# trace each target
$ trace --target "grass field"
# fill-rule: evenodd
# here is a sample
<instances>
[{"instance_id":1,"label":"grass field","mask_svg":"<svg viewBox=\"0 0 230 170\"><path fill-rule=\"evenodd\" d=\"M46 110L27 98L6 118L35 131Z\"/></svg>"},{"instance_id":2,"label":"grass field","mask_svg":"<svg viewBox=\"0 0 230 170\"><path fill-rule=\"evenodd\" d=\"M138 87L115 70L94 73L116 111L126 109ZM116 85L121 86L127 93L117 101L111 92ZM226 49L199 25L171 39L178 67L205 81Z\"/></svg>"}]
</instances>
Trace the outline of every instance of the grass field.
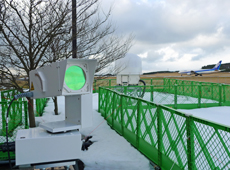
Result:
<instances>
[{"instance_id":1,"label":"grass field","mask_svg":"<svg viewBox=\"0 0 230 170\"><path fill-rule=\"evenodd\" d=\"M195 81L208 82L219 83L230 84L230 73L226 72L219 72L221 73L205 74L201 75L203 76L188 75L184 75L182 76L178 73L160 73L148 75L142 75L141 77L142 79L155 78L168 78L177 79L188 80Z\"/></svg>"}]
</instances>

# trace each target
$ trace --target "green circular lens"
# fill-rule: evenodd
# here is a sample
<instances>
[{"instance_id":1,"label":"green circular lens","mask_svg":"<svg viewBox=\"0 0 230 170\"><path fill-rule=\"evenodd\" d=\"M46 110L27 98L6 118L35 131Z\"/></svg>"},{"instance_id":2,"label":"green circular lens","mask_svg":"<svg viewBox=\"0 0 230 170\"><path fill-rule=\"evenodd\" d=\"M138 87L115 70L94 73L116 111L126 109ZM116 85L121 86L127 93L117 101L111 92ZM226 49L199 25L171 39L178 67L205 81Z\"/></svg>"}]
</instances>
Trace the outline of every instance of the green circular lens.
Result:
<instances>
[{"instance_id":1,"label":"green circular lens","mask_svg":"<svg viewBox=\"0 0 230 170\"><path fill-rule=\"evenodd\" d=\"M72 90L79 90L84 86L86 81L84 72L83 72L82 68L81 68L78 66L73 66L69 67L66 71L64 80L67 86Z\"/></svg>"}]
</instances>

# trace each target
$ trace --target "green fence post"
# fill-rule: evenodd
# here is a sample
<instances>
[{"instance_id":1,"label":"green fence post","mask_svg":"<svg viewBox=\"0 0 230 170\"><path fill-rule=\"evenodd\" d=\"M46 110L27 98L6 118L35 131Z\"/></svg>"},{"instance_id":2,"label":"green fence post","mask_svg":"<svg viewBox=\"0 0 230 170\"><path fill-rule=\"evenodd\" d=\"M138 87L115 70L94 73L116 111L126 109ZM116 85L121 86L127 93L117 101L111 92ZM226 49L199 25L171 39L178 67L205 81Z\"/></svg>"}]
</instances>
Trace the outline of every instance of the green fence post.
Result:
<instances>
[{"instance_id":1,"label":"green fence post","mask_svg":"<svg viewBox=\"0 0 230 170\"><path fill-rule=\"evenodd\" d=\"M214 99L213 94L213 83L211 83L211 91L212 95L211 99L213 100Z\"/></svg>"},{"instance_id":2,"label":"green fence post","mask_svg":"<svg viewBox=\"0 0 230 170\"><path fill-rule=\"evenodd\" d=\"M226 101L226 89L225 91L226 85L224 83L222 87L223 87L223 103L227 102Z\"/></svg>"},{"instance_id":3,"label":"green fence post","mask_svg":"<svg viewBox=\"0 0 230 170\"><path fill-rule=\"evenodd\" d=\"M167 87L168 89L168 91L166 92L171 93L172 90L171 87L170 79L168 79L168 84L165 86L169 86Z\"/></svg>"},{"instance_id":4,"label":"green fence post","mask_svg":"<svg viewBox=\"0 0 230 170\"><path fill-rule=\"evenodd\" d=\"M100 104L102 99L101 98L101 87L99 87L98 100L98 112L101 113L100 108Z\"/></svg>"},{"instance_id":5,"label":"green fence post","mask_svg":"<svg viewBox=\"0 0 230 170\"><path fill-rule=\"evenodd\" d=\"M202 96L201 85L198 85L198 108L202 107L201 106L201 98Z\"/></svg>"},{"instance_id":6,"label":"green fence post","mask_svg":"<svg viewBox=\"0 0 230 170\"><path fill-rule=\"evenodd\" d=\"M139 151L139 143L140 129L140 121L141 113L142 107L141 109L140 99L137 99L137 126L136 141L136 147Z\"/></svg>"},{"instance_id":7,"label":"green fence post","mask_svg":"<svg viewBox=\"0 0 230 170\"><path fill-rule=\"evenodd\" d=\"M114 117L115 113L116 109L115 111L116 107L115 104L116 106L115 97L115 92L114 91L112 92L113 96L113 100L112 113L112 126L114 130L114 119L115 115Z\"/></svg>"},{"instance_id":8,"label":"green fence post","mask_svg":"<svg viewBox=\"0 0 230 170\"><path fill-rule=\"evenodd\" d=\"M190 115L188 114L186 114L186 123L187 139L187 152L188 166L188 170L193 170L194 162L195 158L194 160L194 137L192 131L191 122Z\"/></svg>"},{"instance_id":9,"label":"green fence post","mask_svg":"<svg viewBox=\"0 0 230 170\"><path fill-rule=\"evenodd\" d=\"M150 101L153 102L153 97L154 91L153 90L153 86L151 86L151 92Z\"/></svg>"},{"instance_id":10,"label":"green fence post","mask_svg":"<svg viewBox=\"0 0 230 170\"><path fill-rule=\"evenodd\" d=\"M105 98L106 102L104 103L106 103L105 110L104 118L106 118L107 117L109 104L110 103L108 95L109 91L110 90L106 89L106 93Z\"/></svg>"},{"instance_id":11,"label":"green fence post","mask_svg":"<svg viewBox=\"0 0 230 170\"><path fill-rule=\"evenodd\" d=\"M109 87L111 87L111 79L109 79Z\"/></svg>"},{"instance_id":12,"label":"green fence post","mask_svg":"<svg viewBox=\"0 0 230 170\"><path fill-rule=\"evenodd\" d=\"M22 114L23 116L22 107L22 101L19 101L19 109L20 107L19 112L18 118L19 116L19 120L18 123L19 121L21 125L22 121Z\"/></svg>"},{"instance_id":13,"label":"green fence post","mask_svg":"<svg viewBox=\"0 0 230 170\"><path fill-rule=\"evenodd\" d=\"M12 106L12 112L13 110L12 116L11 123L12 127L11 125L12 129L13 130L16 124L17 115L16 112L17 103L15 102L13 102L11 108Z\"/></svg>"},{"instance_id":14,"label":"green fence post","mask_svg":"<svg viewBox=\"0 0 230 170\"><path fill-rule=\"evenodd\" d=\"M182 95L184 95L184 81L182 81L181 85L182 83Z\"/></svg>"},{"instance_id":15,"label":"green fence post","mask_svg":"<svg viewBox=\"0 0 230 170\"><path fill-rule=\"evenodd\" d=\"M222 84L220 84L219 87L219 106L223 105L222 104Z\"/></svg>"},{"instance_id":16,"label":"green fence post","mask_svg":"<svg viewBox=\"0 0 230 170\"><path fill-rule=\"evenodd\" d=\"M151 77L151 85L153 85L153 81Z\"/></svg>"},{"instance_id":17,"label":"green fence post","mask_svg":"<svg viewBox=\"0 0 230 170\"><path fill-rule=\"evenodd\" d=\"M121 94L120 100L121 112L120 110L121 118L121 126L122 136L124 136L124 118L123 114L124 116L123 111L123 95Z\"/></svg>"},{"instance_id":18,"label":"green fence post","mask_svg":"<svg viewBox=\"0 0 230 170\"><path fill-rule=\"evenodd\" d=\"M127 86L124 86L124 95L127 95Z\"/></svg>"},{"instance_id":19,"label":"green fence post","mask_svg":"<svg viewBox=\"0 0 230 170\"><path fill-rule=\"evenodd\" d=\"M162 131L162 116L161 109L159 105L156 105L157 109L156 112L157 110L157 125L158 129L157 127L158 131L157 137L158 145L158 163L157 161L158 166L160 166L161 168L162 164L162 143L163 145L162 141L163 143L162 136L163 138Z\"/></svg>"},{"instance_id":20,"label":"green fence post","mask_svg":"<svg viewBox=\"0 0 230 170\"><path fill-rule=\"evenodd\" d=\"M194 96L193 92L194 86L193 81L191 81L191 96L193 97Z\"/></svg>"},{"instance_id":21,"label":"green fence post","mask_svg":"<svg viewBox=\"0 0 230 170\"><path fill-rule=\"evenodd\" d=\"M177 109L177 84L175 84L174 87L174 93L175 91L174 96L174 108Z\"/></svg>"}]
</instances>

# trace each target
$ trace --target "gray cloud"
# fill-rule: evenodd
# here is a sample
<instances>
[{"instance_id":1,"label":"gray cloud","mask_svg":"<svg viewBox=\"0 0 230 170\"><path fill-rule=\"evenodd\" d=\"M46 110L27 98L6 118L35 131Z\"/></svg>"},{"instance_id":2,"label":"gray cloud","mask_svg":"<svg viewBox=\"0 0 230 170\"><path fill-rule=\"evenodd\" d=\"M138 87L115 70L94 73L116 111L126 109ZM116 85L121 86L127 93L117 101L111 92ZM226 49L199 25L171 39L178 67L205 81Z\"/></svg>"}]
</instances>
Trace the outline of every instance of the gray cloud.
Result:
<instances>
[{"instance_id":1,"label":"gray cloud","mask_svg":"<svg viewBox=\"0 0 230 170\"><path fill-rule=\"evenodd\" d=\"M117 29L116 33L125 35L131 33L135 34L135 43L130 53L141 54L147 53L146 57L142 58L143 68L152 68L148 65L158 62L159 67L155 66L161 70L170 69L175 69L174 64L182 62L191 62L189 66L206 65L206 58L210 62L218 60L217 58L223 58L223 62L229 62L227 55L229 51L228 46L230 46L230 24L229 20L230 16L230 12L229 8L230 4L230 0L217 1L219 0L187 0L183 1L179 0L159 0L155 1L149 0L116 0L114 1L113 15L112 13L113 19L116 23ZM104 0L102 6L106 7L111 4L112 0ZM185 64L181 65L177 64L177 68L181 67L185 67ZM103 6L104 1L106 2Z\"/></svg>"}]
</instances>

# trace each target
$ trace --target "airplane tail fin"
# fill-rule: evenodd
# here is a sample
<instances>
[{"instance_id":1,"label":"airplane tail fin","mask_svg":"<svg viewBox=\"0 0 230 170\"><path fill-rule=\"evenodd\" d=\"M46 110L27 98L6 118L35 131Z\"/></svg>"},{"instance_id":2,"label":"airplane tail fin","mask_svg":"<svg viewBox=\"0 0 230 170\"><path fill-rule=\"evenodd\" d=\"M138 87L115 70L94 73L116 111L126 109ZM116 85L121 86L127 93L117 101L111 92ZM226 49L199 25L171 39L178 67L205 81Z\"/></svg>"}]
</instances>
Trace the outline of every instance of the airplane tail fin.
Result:
<instances>
[{"instance_id":1,"label":"airplane tail fin","mask_svg":"<svg viewBox=\"0 0 230 170\"><path fill-rule=\"evenodd\" d=\"M218 62L213 68L213 69L218 70L219 70L219 69L221 65L222 60Z\"/></svg>"}]
</instances>

